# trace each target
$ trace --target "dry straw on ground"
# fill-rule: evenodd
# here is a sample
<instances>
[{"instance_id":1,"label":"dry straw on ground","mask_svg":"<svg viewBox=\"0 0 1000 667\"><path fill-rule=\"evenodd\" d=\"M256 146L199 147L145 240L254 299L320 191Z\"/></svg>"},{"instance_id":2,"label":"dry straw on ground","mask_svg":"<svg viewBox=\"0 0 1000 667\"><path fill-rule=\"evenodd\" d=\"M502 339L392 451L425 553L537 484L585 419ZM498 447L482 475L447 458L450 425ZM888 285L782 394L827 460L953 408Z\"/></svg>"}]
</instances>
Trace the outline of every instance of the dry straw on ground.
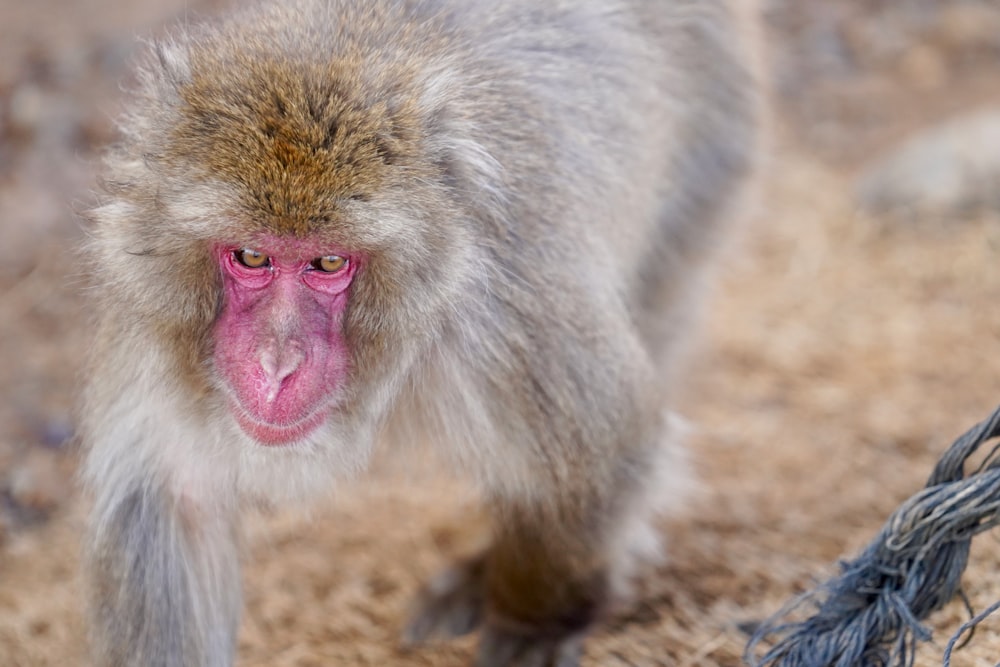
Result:
<instances>
[{"instance_id":1,"label":"dry straw on ground","mask_svg":"<svg viewBox=\"0 0 1000 667\"><path fill-rule=\"evenodd\" d=\"M679 409L695 426L689 442L703 484L687 515L666 525L671 560L642 581L642 600L599 630L588 647L585 667L736 666L748 638L740 627L762 620L788 600L834 572L830 564L861 549L895 507L923 484L945 444L1000 401L1000 219L987 214L952 226L883 226L858 214L851 197L856 167L891 137L910 133L954 106L996 103L996 66L955 58L938 64L967 68L913 89L889 60L830 80L814 72L797 80L795 112L779 116L777 148L765 164L761 205L720 268L716 293L706 311L701 344L692 353ZM71 132L12 128L0 121L0 489L27 452L68 419L79 355L86 346L72 244L80 235L71 216L72 200L85 199L94 146L106 137L106 115L113 111L122 53L127 53L133 34L164 18L165 1L133 3L106 0L75 4L41 0L0 8L0 116L26 85L51 106L48 121ZM252 519L245 573L248 603L239 645L240 664L249 667L465 666L471 654L472 639L404 653L396 641L418 583L477 538L481 525L473 499L433 467L424 474L403 474L389 455L374 472L307 516L292 511ZM63 501L48 521L19 523L6 495L0 511L0 666L27 667L86 664L76 559L82 512L76 501ZM989 533L974 543L965 579L972 604L980 610L1000 598L1000 543ZM938 665L949 633L968 618L962 603L951 603L928 620L936 640L921 649L917 666ZM990 618L952 665L993 665L1000 652L1000 620ZM866 2L837 4L851 22L864 23ZM831 6L818 0L785 8L822 14ZM837 119L837 99L850 114Z\"/></svg>"}]
</instances>

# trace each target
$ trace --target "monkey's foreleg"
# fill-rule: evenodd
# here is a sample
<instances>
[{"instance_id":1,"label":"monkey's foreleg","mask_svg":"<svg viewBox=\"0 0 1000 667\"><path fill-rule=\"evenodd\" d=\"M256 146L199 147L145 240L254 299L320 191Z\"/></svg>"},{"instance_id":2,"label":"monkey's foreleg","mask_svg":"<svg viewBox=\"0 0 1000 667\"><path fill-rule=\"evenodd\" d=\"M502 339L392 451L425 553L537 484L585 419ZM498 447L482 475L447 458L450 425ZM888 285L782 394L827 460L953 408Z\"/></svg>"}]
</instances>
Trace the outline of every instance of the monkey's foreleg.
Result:
<instances>
[{"instance_id":1,"label":"monkey's foreleg","mask_svg":"<svg viewBox=\"0 0 1000 667\"><path fill-rule=\"evenodd\" d=\"M162 489L145 486L111 499L102 498L91 524L87 553L94 657L96 666L107 667L224 667L233 663L236 637L242 602L236 518L206 510L187 498L177 497Z\"/></svg>"}]
</instances>

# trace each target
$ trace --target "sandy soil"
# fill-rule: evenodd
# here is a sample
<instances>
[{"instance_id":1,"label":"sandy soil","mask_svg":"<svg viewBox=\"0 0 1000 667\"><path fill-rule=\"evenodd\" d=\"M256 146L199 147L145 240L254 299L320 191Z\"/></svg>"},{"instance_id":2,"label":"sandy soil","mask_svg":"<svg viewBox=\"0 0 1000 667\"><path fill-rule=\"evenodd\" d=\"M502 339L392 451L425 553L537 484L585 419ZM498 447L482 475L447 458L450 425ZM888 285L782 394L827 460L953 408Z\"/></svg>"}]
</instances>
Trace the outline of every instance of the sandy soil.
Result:
<instances>
[{"instance_id":1,"label":"sandy soil","mask_svg":"<svg viewBox=\"0 0 1000 667\"><path fill-rule=\"evenodd\" d=\"M857 169L899 139L953 112L1000 102L999 61L977 36L975 20L948 30L901 9L928 3L899 3L899 15L885 17L864 2L843 3L844 11L832 12L817 3L770 3L777 93L774 149L767 159L759 207L723 261L697 350L691 356L681 411L692 423L691 448L703 484L686 516L663 523L670 540L670 561L643 580L641 602L595 633L583 664L627 667L737 665L746 639L738 625L766 616L868 541L894 506L921 486L941 450L1000 402L1000 215L930 225L894 226L857 213L850 190ZM0 544L0 666L86 665L77 562L83 508L71 483L75 457L72 435L78 359L87 346L86 308L80 294L79 225L73 213L89 202L95 151L107 138L134 38L193 8L179 3L39 0L0 7ZM418 583L473 541L481 525L474 498L430 464L417 476L385 454L370 475L308 513L290 510L251 518L245 575L247 608L238 652L241 666L466 665L473 647L472 639L406 652L396 641ZM978 538L965 582L975 608L1000 600L1000 544L992 534ZM987 620L954 665L994 664L1000 652L1000 619ZM957 601L931 619L936 639L918 655L918 665L939 664L943 644L966 615ZM888 53L869 47L863 28L875 14L902 34L900 47ZM831 62L817 35L849 35L850 56ZM987 3L945 2L942 8L980 11Z\"/></svg>"}]
</instances>

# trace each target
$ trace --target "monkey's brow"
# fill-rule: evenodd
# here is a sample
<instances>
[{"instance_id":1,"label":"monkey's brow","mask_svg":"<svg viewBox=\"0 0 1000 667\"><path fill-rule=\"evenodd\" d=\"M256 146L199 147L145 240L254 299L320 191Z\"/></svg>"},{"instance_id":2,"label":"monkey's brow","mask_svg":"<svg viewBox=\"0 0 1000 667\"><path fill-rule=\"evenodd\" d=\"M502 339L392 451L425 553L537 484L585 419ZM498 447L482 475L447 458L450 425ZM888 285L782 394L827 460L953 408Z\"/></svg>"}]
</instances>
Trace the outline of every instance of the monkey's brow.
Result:
<instances>
[{"instance_id":1,"label":"monkey's brow","mask_svg":"<svg viewBox=\"0 0 1000 667\"><path fill-rule=\"evenodd\" d=\"M178 253L174 250L158 251L152 248L144 248L144 249L136 251L126 249L124 252L130 256L143 257L161 257L168 256Z\"/></svg>"}]
</instances>

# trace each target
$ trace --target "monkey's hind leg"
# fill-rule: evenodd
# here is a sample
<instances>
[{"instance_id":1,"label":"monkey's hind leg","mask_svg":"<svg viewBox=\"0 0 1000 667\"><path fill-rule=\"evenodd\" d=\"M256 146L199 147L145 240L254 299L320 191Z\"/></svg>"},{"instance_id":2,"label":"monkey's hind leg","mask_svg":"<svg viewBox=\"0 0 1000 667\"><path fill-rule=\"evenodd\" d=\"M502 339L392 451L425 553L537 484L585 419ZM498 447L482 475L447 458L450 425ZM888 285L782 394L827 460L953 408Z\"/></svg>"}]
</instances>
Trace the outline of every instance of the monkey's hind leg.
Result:
<instances>
[{"instance_id":1,"label":"monkey's hind leg","mask_svg":"<svg viewBox=\"0 0 1000 667\"><path fill-rule=\"evenodd\" d=\"M578 664L584 634L604 605L607 594L607 568L595 548L548 519L541 520L531 508L507 503L498 514L494 542L487 551L460 563L433 578L418 595L416 611L403 639L410 645L433 639L446 639L462 635L481 627L482 631L476 663L477 667L573 667Z\"/></svg>"},{"instance_id":2,"label":"monkey's hind leg","mask_svg":"<svg viewBox=\"0 0 1000 667\"><path fill-rule=\"evenodd\" d=\"M431 580L418 595L415 612L403 640L410 646L434 639L447 639L482 629L475 667L574 667L579 664L585 634L615 602L627 595L627 582L637 560L650 559L658 555L658 544L649 520L658 509L655 497L660 482L685 482L684 463L675 449L653 451L652 447L638 454L643 459L617 463L616 484L587 484L549 498L529 500L494 499L494 540L487 551L457 564Z\"/></svg>"}]
</instances>

